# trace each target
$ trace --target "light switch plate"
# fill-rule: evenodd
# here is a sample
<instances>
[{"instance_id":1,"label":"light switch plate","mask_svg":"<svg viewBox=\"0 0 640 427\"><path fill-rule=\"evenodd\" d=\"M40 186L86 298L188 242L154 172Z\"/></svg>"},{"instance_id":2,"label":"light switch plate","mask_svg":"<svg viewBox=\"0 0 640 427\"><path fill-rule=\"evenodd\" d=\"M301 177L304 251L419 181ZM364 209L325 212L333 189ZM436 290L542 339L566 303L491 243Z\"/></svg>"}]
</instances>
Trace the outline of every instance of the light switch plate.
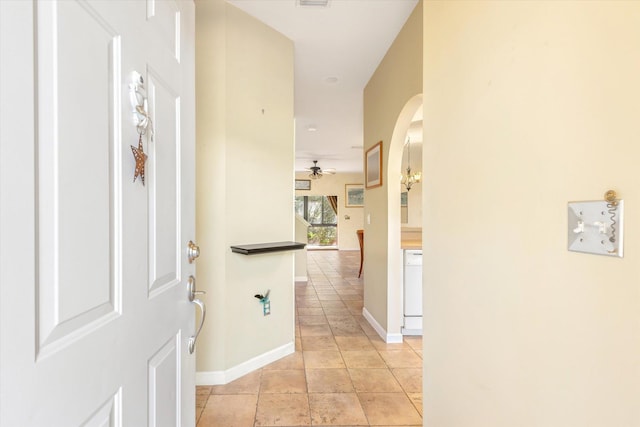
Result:
<instances>
[{"instance_id":1,"label":"light switch plate","mask_svg":"<svg viewBox=\"0 0 640 427\"><path fill-rule=\"evenodd\" d=\"M623 257L623 232L624 204L623 200L618 200L615 207L604 201L568 202L568 250L572 251L618 257Z\"/></svg>"}]
</instances>

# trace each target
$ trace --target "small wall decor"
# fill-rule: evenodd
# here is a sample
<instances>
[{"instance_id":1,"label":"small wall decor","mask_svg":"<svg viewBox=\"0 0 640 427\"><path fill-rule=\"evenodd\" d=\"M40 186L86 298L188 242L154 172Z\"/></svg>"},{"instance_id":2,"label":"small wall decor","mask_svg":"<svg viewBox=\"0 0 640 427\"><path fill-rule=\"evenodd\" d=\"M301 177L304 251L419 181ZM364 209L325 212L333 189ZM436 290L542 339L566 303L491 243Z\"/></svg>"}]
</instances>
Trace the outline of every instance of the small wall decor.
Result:
<instances>
[{"instance_id":1,"label":"small wall decor","mask_svg":"<svg viewBox=\"0 0 640 427\"><path fill-rule=\"evenodd\" d=\"M383 182L382 175L382 140L366 151L365 160L365 176L366 188L368 189L382 186Z\"/></svg>"},{"instance_id":2,"label":"small wall decor","mask_svg":"<svg viewBox=\"0 0 640 427\"><path fill-rule=\"evenodd\" d=\"M131 147L135 161L134 183L136 180L139 176L144 187L145 181L145 163L148 157L143 150L142 138L142 134L140 134L139 137L138 147L131 146Z\"/></svg>"},{"instance_id":3,"label":"small wall decor","mask_svg":"<svg viewBox=\"0 0 640 427\"><path fill-rule=\"evenodd\" d=\"M364 206L364 184L345 184L345 207L360 207Z\"/></svg>"},{"instance_id":4,"label":"small wall decor","mask_svg":"<svg viewBox=\"0 0 640 427\"><path fill-rule=\"evenodd\" d=\"M269 298L270 290L268 290L265 295L259 294L254 295L260 302L263 306L263 315L266 316L271 314L270 309L270 300Z\"/></svg>"},{"instance_id":5,"label":"small wall decor","mask_svg":"<svg viewBox=\"0 0 640 427\"><path fill-rule=\"evenodd\" d=\"M407 224L408 222L408 191L404 191L406 192L401 192L400 203L400 212L401 224Z\"/></svg>"},{"instance_id":6,"label":"small wall decor","mask_svg":"<svg viewBox=\"0 0 640 427\"><path fill-rule=\"evenodd\" d=\"M146 93L143 77L138 73L134 71L132 74L132 82L129 86L130 92L130 99L133 109L134 122L139 136L138 147L131 145L131 149L135 160L135 169L133 183L140 176L143 187L145 184L145 164L148 157L144 152L143 141L143 135L148 133L152 142L153 140L153 127L151 119L148 113L148 107Z\"/></svg>"},{"instance_id":7,"label":"small wall decor","mask_svg":"<svg viewBox=\"0 0 640 427\"><path fill-rule=\"evenodd\" d=\"M295 190L310 190L311 188L311 180L307 179L295 179Z\"/></svg>"},{"instance_id":8,"label":"small wall decor","mask_svg":"<svg viewBox=\"0 0 640 427\"><path fill-rule=\"evenodd\" d=\"M408 205L408 193L406 190L405 192L401 192L401 207L407 207Z\"/></svg>"}]
</instances>

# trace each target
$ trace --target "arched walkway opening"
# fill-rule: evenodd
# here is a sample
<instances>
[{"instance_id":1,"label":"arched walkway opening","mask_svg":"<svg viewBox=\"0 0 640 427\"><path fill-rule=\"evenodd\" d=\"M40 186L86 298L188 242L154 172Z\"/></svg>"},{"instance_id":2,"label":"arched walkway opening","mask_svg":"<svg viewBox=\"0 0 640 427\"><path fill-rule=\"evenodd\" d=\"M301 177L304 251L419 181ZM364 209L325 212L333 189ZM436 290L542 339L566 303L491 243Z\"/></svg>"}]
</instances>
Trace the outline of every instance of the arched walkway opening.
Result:
<instances>
[{"instance_id":1,"label":"arched walkway opening","mask_svg":"<svg viewBox=\"0 0 640 427\"><path fill-rule=\"evenodd\" d=\"M388 183L387 187L388 195L388 235L387 260L388 264L387 297L387 332L389 337L395 337L395 341L402 341L403 313L403 260L401 246L401 195L402 191L401 178L403 171L403 154L408 135L413 123L417 121L422 121L422 93L411 98L405 105L398 116L390 144L386 178ZM422 184L413 188L414 192L422 192ZM422 131L420 125L420 142L422 139ZM397 185L391 184L397 181Z\"/></svg>"}]
</instances>

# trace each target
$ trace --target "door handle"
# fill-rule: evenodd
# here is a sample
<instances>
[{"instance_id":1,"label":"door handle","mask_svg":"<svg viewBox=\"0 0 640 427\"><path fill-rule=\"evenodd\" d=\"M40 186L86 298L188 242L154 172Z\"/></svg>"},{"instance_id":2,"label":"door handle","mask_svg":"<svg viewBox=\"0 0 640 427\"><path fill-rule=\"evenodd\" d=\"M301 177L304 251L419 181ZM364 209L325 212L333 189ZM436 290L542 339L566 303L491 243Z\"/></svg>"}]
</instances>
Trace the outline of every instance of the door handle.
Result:
<instances>
[{"instance_id":1,"label":"door handle","mask_svg":"<svg viewBox=\"0 0 640 427\"><path fill-rule=\"evenodd\" d=\"M192 302L200 307L202 313L201 318L200 324L195 334L189 338L188 347L190 355L194 353L196 341L200 333L204 323L206 315L206 307L204 303L199 299L194 299Z\"/></svg>"},{"instance_id":2,"label":"door handle","mask_svg":"<svg viewBox=\"0 0 640 427\"><path fill-rule=\"evenodd\" d=\"M196 342L205 321L206 313L206 306L202 300L196 298L196 295L205 294L207 293L204 291L196 291L196 280L194 276L190 276L188 280L188 295L189 301L195 304L200 307L201 313L201 318L200 323L195 334L189 338L188 347L189 353L193 354L195 347Z\"/></svg>"},{"instance_id":3,"label":"door handle","mask_svg":"<svg viewBox=\"0 0 640 427\"><path fill-rule=\"evenodd\" d=\"M194 302L195 298L196 300L196 295L206 294L206 291L197 291L196 288L196 281L195 276L191 275L188 280L188 297L190 302Z\"/></svg>"}]
</instances>

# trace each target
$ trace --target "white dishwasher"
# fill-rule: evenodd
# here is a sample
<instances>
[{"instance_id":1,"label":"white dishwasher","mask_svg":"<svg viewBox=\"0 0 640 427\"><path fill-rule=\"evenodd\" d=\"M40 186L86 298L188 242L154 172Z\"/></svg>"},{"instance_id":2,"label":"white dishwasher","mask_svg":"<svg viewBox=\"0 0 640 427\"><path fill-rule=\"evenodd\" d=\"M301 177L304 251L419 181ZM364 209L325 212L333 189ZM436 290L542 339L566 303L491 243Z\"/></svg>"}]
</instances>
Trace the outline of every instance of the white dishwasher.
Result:
<instances>
[{"instance_id":1,"label":"white dishwasher","mask_svg":"<svg viewBox=\"0 0 640 427\"><path fill-rule=\"evenodd\" d=\"M422 335L422 250L404 250L404 324L402 331L403 335Z\"/></svg>"}]
</instances>

